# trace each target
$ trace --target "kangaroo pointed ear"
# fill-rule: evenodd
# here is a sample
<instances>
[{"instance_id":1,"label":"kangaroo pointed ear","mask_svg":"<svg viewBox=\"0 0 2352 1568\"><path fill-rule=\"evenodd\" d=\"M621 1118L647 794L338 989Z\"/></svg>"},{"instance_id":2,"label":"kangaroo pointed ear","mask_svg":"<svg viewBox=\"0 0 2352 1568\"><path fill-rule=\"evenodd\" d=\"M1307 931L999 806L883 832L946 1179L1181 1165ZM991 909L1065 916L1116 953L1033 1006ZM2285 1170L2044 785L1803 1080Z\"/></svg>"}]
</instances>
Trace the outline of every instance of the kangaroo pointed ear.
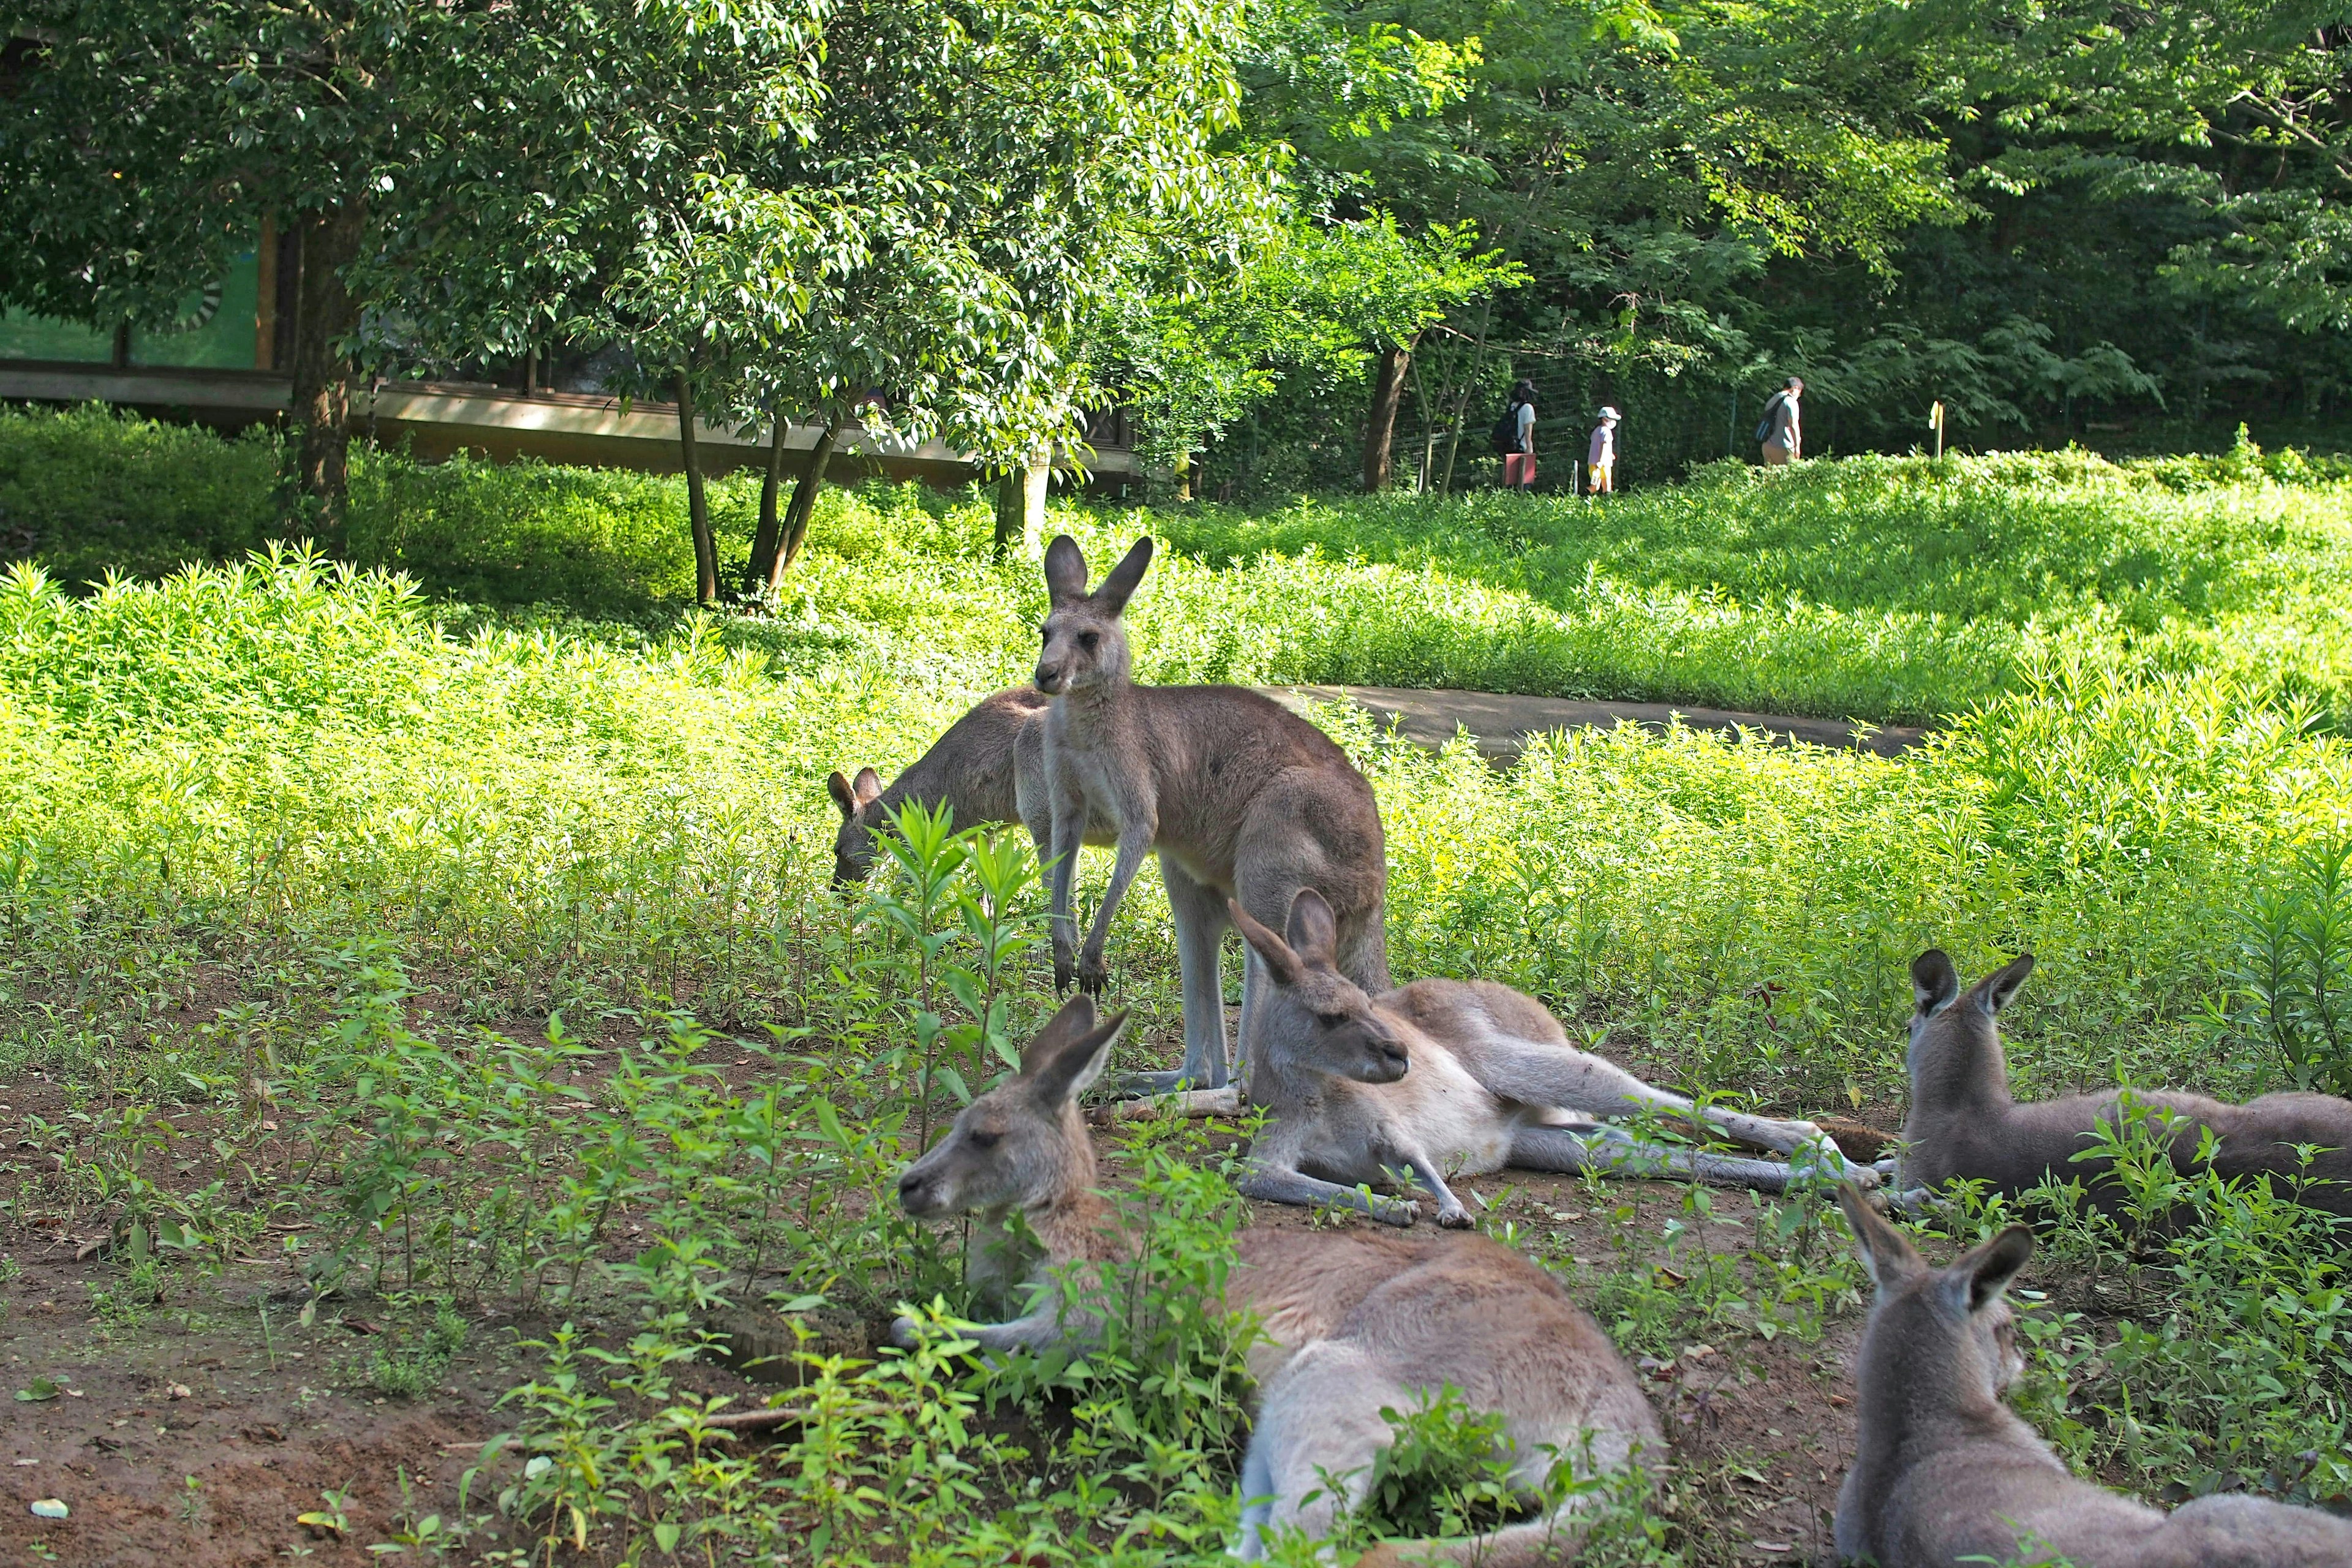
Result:
<instances>
[{"instance_id":1,"label":"kangaroo pointed ear","mask_svg":"<svg viewBox=\"0 0 2352 1568\"><path fill-rule=\"evenodd\" d=\"M1338 952L1338 930L1336 918L1328 903L1315 889L1301 889L1294 898L1287 918L1286 941L1301 963L1310 965L1322 964L1336 965Z\"/></svg>"},{"instance_id":2,"label":"kangaroo pointed ear","mask_svg":"<svg viewBox=\"0 0 2352 1568\"><path fill-rule=\"evenodd\" d=\"M1049 1107L1058 1107L1093 1085L1106 1068L1111 1048L1129 1016L1125 1010L1057 1041L1051 1055L1031 1070L1029 1056L1024 1054L1024 1077L1031 1081L1032 1091ZM1091 1019L1091 1003L1087 1015Z\"/></svg>"},{"instance_id":3,"label":"kangaroo pointed ear","mask_svg":"<svg viewBox=\"0 0 2352 1568\"><path fill-rule=\"evenodd\" d=\"M2034 1251L2034 1239L2029 1227L2013 1225L1958 1259L1944 1273L1944 1285L1953 1307L1974 1314L1998 1300Z\"/></svg>"},{"instance_id":4,"label":"kangaroo pointed ear","mask_svg":"<svg viewBox=\"0 0 2352 1568\"><path fill-rule=\"evenodd\" d=\"M1958 994L1958 983L1956 970L1948 955L1939 949L1929 949L1915 959L1909 968L1914 985L1916 1016L1924 1018L1932 1017L1950 1005Z\"/></svg>"},{"instance_id":5,"label":"kangaroo pointed ear","mask_svg":"<svg viewBox=\"0 0 2352 1568\"><path fill-rule=\"evenodd\" d=\"M1044 558L1044 574L1049 594L1049 602L1055 607L1084 596L1086 592L1087 564L1081 549L1068 534L1058 534L1050 542Z\"/></svg>"},{"instance_id":6,"label":"kangaroo pointed ear","mask_svg":"<svg viewBox=\"0 0 2352 1568\"><path fill-rule=\"evenodd\" d=\"M1023 1052L1020 1077L1034 1079L1072 1041L1093 1029L1096 1020L1096 1006L1090 996L1081 994L1071 998L1039 1030Z\"/></svg>"},{"instance_id":7,"label":"kangaroo pointed ear","mask_svg":"<svg viewBox=\"0 0 2352 1568\"><path fill-rule=\"evenodd\" d=\"M1260 957L1278 985L1295 985L1303 976L1303 966L1297 955L1283 938L1250 916L1236 900L1228 900L1228 911L1244 940Z\"/></svg>"},{"instance_id":8,"label":"kangaroo pointed ear","mask_svg":"<svg viewBox=\"0 0 2352 1568\"><path fill-rule=\"evenodd\" d=\"M1850 1183L1842 1183L1836 1198L1847 1219L1858 1254L1879 1290L1886 1292L1927 1272L1927 1266L1906 1237L1873 1208L1859 1189Z\"/></svg>"},{"instance_id":9,"label":"kangaroo pointed ear","mask_svg":"<svg viewBox=\"0 0 2352 1568\"><path fill-rule=\"evenodd\" d=\"M2035 965L2035 958L2029 952L2021 954L2010 963L1980 982L1974 989L1973 998L1979 1007L1989 1016L1996 1017L2008 1005Z\"/></svg>"},{"instance_id":10,"label":"kangaroo pointed ear","mask_svg":"<svg viewBox=\"0 0 2352 1568\"><path fill-rule=\"evenodd\" d=\"M861 769L853 783L853 789L861 807L871 804L879 798L883 790L883 784L877 771L869 766Z\"/></svg>"},{"instance_id":11,"label":"kangaroo pointed ear","mask_svg":"<svg viewBox=\"0 0 2352 1568\"><path fill-rule=\"evenodd\" d=\"M1152 557L1154 546L1151 537L1146 536L1136 542L1091 595L1096 605L1108 615L1119 616L1144 576Z\"/></svg>"},{"instance_id":12,"label":"kangaroo pointed ear","mask_svg":"<svg viewBox=\"0 0 2352 1568\"><path fill-rule=\"evenodd\" d=\"M835 771L829 774L826 784L828 794L845 820L855 818L859 808L859 803L850 782L840 771Z\"/></svg>"}]
</instances>

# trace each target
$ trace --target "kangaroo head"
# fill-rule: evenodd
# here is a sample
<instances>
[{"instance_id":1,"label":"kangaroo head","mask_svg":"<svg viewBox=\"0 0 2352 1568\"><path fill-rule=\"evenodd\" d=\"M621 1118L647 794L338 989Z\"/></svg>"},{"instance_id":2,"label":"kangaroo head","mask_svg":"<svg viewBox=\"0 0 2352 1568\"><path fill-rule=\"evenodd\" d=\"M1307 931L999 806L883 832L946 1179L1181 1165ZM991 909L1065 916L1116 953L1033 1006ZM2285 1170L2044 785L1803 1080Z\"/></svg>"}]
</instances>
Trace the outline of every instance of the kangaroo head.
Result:
<instances>
[{"instance_id":1,"label":"kangaroo head","mask_svg":"<svg viewBox=\"0 0 2352 1568\"><path fill-rule=\"evenodd\" d=\"M1858 1372L1868 1400L1870 1385L1924 1393L1929 1400L1947 1393L1968 1402L1996 1401L2024 1367L2005 1289L2033 1253L2033 1237L2027 1226L2011 1226L1939 1270L1929 1267L1903 1234L1871 1207L1860 1190L1849 1183L1842 1184L1838 1198L1853 1235L1857 1253L1875 1285L1876 1295Z\"/></svg>"},{"instance_id":2,"label":"kangaroo head","mask_svg":"<svg viewBox=\"0 0 2352 1568\"><path fill-rule=\"evenodd\" d=\"M1409 1049L1393 1026L1375 1011L1370 995L1337 968L1338 924L1328 903L1311 888L1296 894L1286 920L1286 940L1254 920L1236 901L1228 900L1229 910L1244 936L1263 962L1271 984L1253 1009L1251 1051L1276 1051L1286 1064L1364 1083L1391 1083L1404 1078L1410 1067Z\"/></svg>"},{"instance_id":3,"label":"kangaroo head","mask_svg":"<svg viewBox=\"0 0 2352 1568\"><path fill-rule=\"evenodd\" d=\"M1092 1000L1081 994L1061 1008L1025 1048L1018 1075L976 1099L962 1110L945 1137L903 1173L898 1184L901 1205L915 1218L934 1218L965 1213L1036 1207L1092 1188L1097 1170L1093 1150L1075 1100L1098 1077L1127 1016L1123 1011L1097 1024Z\"/></svg>"},{"instance_id":4,"label":"kangaroo head","mask_svg":"<svg viewBox=\"0 0 2352 1568\"><path fill-rule=\"evenodd\" d=\"M1911 964L1916 1010L1910 1021L1906 1063L1915 1102L1924 1098L1941 1100L1969 1089L1996 1090L2005 1099L2008 1082L1997 1021L2036 964L2032 953L2023 953L1961 994L1955 966L1942 949L1929 949Z\"/></svg>"},{"instance_id":5,"label":"kangaroo head","mask_svg":"<svg viewBox=\"0 0 2352 1568\"><path fill-rule=\"evenodd\" d=\"M1049 592L1049 612L1041 627L1041 649L1034 679L1039 690L1050 696L1121 682L1129 677L1131 658L1121 623L1121 614L1150 564L1154 545L1149 536L1139 541L1090 595L1086 589L1087 567L1080 547L1066 534L1055 536L1047 548L1043 567Z\"/></svg>"},{"instance_id":6,"label":"kangaroo head","mask_svg":"<svg viewBox=\"0 0 2352 1568\"><path fill-rule=\"evenodd\" d=\"M874 768L861 768L854 781L836 771L829 775L826 789L844 818L835 841L835 867L831 881L837 890L863 880L876 856L870 827L876 814L872 809L882 792L882 784Z\"/></svg>"}]
</instances>

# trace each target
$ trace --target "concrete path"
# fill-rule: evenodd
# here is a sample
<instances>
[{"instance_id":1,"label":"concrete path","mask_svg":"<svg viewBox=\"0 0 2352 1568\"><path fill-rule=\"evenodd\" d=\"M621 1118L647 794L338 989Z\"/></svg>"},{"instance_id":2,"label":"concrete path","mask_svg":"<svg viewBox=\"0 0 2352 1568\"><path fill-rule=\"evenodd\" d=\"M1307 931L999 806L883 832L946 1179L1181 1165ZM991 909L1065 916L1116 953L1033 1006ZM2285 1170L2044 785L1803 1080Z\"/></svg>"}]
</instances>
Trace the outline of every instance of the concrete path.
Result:
<instances>
[{"instance_id":1,"label":"concrete path","mask_svg":"<svg viewBox=\"0 0 2352 1568\"><path fill-rule=\"evenodd\" d=\"M1651 703L1603 702L1465 691L1328 686L1265 688L1266 694L1297 709L1308 701L1353 700L1384 721L1393 719L1405 737L1435 750L1453 740L1458 727L1468 730L1488 761L1507 765L1518 756L1527 736L1583 726L1611 727L1627 721L1661 732L1676 720L1686 727L1736 733L1743 730L1767 743L1788 744L1800 741L1826 747L1862 749L1890 758L1921 743L1927 731L1921 728L1858 726L1836 721L1778 716Z\"/></svg>"}]
</instances>

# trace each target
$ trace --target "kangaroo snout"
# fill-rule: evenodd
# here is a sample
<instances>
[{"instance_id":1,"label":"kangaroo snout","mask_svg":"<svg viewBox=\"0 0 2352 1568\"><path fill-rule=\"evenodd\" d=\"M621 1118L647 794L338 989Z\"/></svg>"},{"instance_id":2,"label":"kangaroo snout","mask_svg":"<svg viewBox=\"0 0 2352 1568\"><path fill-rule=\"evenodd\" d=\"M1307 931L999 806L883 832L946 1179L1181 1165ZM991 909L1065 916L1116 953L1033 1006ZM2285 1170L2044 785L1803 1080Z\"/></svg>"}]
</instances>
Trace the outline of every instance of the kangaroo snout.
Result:
<instances>
[{"instance_id":1,"label":"kangaroo snout","mask_svg":"<svg viewBox=\"0 0 2352 1568\"><path fill-rule=\"evenodd\" d=\"M1065 682L1065 672L1058 662L1050 664L1042 660L1034 670L1034 682L1039 691L1049 696L1059 694Z\"/></svg>"},{"instance_id":2,"label":"kangaroo snout","mask_svg":"<svg viewBox=\"0 0 2352 1568\"><path fill-rule=\"evenodd\" d=\"M919 1218L931 1217L940 1208L936 1194L929 1190L928 1173L923 1171L919 1163L903 1172L898 1182L898 1199L903 1209L911 1216Z\"/></svg>"}]
</instances>

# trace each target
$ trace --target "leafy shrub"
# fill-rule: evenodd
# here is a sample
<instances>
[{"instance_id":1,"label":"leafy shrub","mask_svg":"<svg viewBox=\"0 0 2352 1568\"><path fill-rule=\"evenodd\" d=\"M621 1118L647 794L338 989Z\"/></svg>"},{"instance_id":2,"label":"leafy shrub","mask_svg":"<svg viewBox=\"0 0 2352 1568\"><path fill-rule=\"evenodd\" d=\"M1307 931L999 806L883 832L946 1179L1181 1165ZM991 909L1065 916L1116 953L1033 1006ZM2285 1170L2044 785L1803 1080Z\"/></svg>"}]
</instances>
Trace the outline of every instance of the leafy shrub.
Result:
<instances>
[{"instance_id":1,"label":"leafy shrub","mask_svg":"<svg viewBox=\"0 0 2352 1568\"><path fill-rule=\"evenodd\" d=\"M266 432L229 440L201 428L164 424L90 405L64 411L21 411L0 407L0 560L35 559L63 583L79 587L95 584L110 574L157 578L189 563L236 560L260 547L276 532L280 511L276 494L280 446Z\"/></svg>"},{"instance_id":2,"label":"leafy shrub","mask_svg":"<svg viewBox=\"0 0 2352 1568\"><path fill-rule=\"evenodd\" d=\"M2296 1089L2352 1096L2352 838L2299 847L2285 873L2259 882L2236 917L2238 932L2228 994L2235 1004L2218 1019L2225 1037L2231 1033L2273 1049Z\"/></svg>"}]
</instances>

